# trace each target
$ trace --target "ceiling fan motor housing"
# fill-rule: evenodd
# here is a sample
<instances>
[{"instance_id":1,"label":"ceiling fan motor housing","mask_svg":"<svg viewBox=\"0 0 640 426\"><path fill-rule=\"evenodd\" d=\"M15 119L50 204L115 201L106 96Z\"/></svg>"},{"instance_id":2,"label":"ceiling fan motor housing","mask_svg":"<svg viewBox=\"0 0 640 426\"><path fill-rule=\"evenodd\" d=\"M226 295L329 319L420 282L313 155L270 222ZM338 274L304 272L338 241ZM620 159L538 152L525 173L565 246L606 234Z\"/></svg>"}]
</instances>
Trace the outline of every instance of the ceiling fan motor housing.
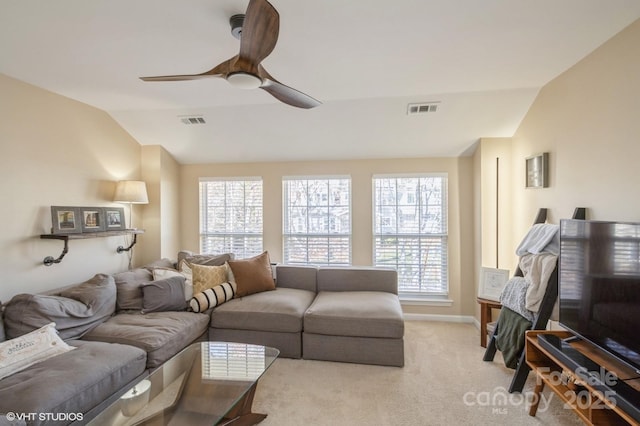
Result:
<instances>
[{"instance_id":1,"label":"ceiling fan motor housing","mask_svg":"<svg viewBox=\"0 0 640 426\"><path fill-rule=\"evenodd\" d=\"M240 39L241 38L242 28L244 23L245 15L246 14L238 14L231 16L230 21L231 29L231 33L236 39Z\"/></svg>"},{"instance_id":2,"label":"ceiling fan motor housing","mask_svg":"<svg viewBox=\"0 0 640 426\"><path fill-rule=\"evenodd\" d=\"M260 87L263 83L262 79L256 75L245 72L240 71L231 73L226 77L227 81L232 85L237 88L244 89L255 89Z\"/></svg>"}]
</instances>

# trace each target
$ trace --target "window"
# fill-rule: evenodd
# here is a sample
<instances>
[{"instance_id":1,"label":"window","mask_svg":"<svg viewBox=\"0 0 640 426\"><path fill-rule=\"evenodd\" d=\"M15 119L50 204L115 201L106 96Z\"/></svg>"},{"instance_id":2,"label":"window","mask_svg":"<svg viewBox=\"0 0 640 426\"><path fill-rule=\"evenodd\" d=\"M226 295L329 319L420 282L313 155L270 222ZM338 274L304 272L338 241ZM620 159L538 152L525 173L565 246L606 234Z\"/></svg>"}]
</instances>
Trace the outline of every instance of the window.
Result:
<instances>
[{"instance_id":1,"label":"window","mask_svg":"<svg viewBox=\"0 0 640 426\"><path fill-rule=\"evenodd\" d=\"M263 195L263 187L261 178L230 178L226 179L200 179L200 253L234 253L237 258L246 258L260 254L263 250L263 207L262 203Z\"/></svg>"},{"instance_id":2,"label":"window","mask_svg":"<svg viewBox=\"0 0 640 426\"><path fill-rule=\"evenodd\" d=\"M397 269L399 293L405 296L421 296L444 295L448 294L447 241L447 176L442 174L431 174L414 176L374 176L374 262L375 266L393 267Z\"/></svg>"},{"instance_id":3,"label":"window","mask_svg":"<svg viewBox=\"0 0 640 426\"><path fill-rule=\"evenodd\" d=\"M350 177L312 178L300 178L292 177L283 179L283 199L284 203L283 214L283 251L284 263L295 264L338 265L349 265L351 261L351 249Z\"/></svg>"}]
</instances>

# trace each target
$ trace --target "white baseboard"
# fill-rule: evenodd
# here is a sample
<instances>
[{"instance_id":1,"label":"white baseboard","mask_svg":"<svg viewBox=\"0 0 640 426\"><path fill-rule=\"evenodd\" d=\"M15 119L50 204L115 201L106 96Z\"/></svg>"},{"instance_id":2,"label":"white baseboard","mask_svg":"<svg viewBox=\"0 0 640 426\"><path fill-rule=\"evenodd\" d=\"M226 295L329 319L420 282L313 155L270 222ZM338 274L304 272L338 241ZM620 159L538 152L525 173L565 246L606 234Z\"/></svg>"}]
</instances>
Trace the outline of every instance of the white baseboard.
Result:
<instances>
[{"instance_id":1,"label":"white baseboard","mask_svg":"<svg viewBox=\"0 0 640 426\"><path fill-rule=\"evenodd\" d=\"M478 320L474 317L473 316L473 321L472 321L474 325L476 328L476 329L480 330L480 321Z\"/></svg>"},{"instance_id":2,"label":"white baseboard","mask_svg":"<svg viewBox=\"0 0 640 426\"><path fill-rule=\"evenodd\" d=\"M454 315L421 314L407 313L403 315L405 320L416 321L439 321L444 322L467 323L473 323L479 330L479 321L472 316Z\"/></svg>"}]
</instances>

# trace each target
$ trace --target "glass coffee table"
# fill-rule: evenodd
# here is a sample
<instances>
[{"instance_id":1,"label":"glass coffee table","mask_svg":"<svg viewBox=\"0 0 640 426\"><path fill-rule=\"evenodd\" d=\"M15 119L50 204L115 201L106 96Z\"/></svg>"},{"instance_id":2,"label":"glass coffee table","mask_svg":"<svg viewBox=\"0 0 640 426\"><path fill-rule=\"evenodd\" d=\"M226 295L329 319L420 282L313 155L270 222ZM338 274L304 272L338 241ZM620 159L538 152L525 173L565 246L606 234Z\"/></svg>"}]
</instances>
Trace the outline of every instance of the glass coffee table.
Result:
<instances>
[{"instance_id":1,"label":"glass coffee table","mask_svg":"<svg viewBox=\"0 0 640 426\"><path fill-rule=\"evenodd\" d=\"M229 425L235 423L245 425L257 424L265 418L266 414L252 413L251 408L258 380L275 360L280 352L276 349L263 346L239 343L217 342L199 342L191 345L176 355L127 392L114 403L92 420L89 425L99 426L160 425Z\"/></svg>"}]
</instances>

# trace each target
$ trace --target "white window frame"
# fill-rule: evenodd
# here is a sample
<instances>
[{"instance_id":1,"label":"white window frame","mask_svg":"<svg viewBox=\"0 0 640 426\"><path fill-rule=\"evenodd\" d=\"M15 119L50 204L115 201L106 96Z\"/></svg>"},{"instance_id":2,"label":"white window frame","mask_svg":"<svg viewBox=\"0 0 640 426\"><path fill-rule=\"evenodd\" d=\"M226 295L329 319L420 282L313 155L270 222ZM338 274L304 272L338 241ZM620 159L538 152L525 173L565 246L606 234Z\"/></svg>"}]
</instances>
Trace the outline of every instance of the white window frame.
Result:
<instances>
[{"instance_id":1,"label":"white window frame","mask_svg":"<svg viewBox=\"0 0 640 426\"><path fill-rule=\"evenodd\" d=\"M283 226L283 263L290 264L336 266L346 266L351 265L352 253L352 183L351 176L347 175L329 175L313 176L305 175L303 176L285 176L282 178ZM349 198L347 206L348 232L324 232L320 233L308 232L309 212L307 209L306 224L307 232L292 232L287 228L290 218L291 213L289 209L290 203L288 197L288 183L294 181L314 181L317 180L323 180L328 182L332 180L347 180L349 188ZM289 239L307 239L307 249L310 241L326 239L326 243L327 257L326 261L310 258L308 249L305 253L305 261L301 261L296 259L292 259L289 248ZM336 241L340 240L343 244L345 238L348 245L348 258L346 262L332 261L330 256L331 248L331 240ZM329 198L327 200L327 220L330 220L329 211L331 207ZM311 205L307 204L305 208L316 207Z\"/></svg>"},{"instance_id":2,"label":"white window frame","mask_svg":"<svg viewBox=\"0 0 640 426\"><path fill-rule=\"evenodd\" d=\"M394 267L398 272L398 284L399 294L402 300L447 300L449 288L448 277L448 263L449 259L448 250L448 173L420 173L418 174L375 174L372 179L372 188L373 264L380 267ZM396 232L383 232L377 227L379 207L384 205L395 210L396 218L394 222L398 223L399 205L396 192L396 201L390 204L381 204L376 191L376 182L381 179L402 179L405 178L443 178L442 187L441 214L442 228L437 232ZM412 241L417 245L421 258L425 251L424 244L430 240L440 241L440 263L435 269L435 274L437 278L430 283L426 282L424 277L428 275L428 268L418 263L411 264L400 261L399 256L395 261L379 261L378 245L378 238L400 238ZM403 281L403 265L408 269L412 266L418 266L418 290L410 290L409 287L415 287L417 284L410 285ZM420 199L415 206L422 208L422 197ZM422 223L421 214L418 222ZM434 281L440 282L434 286Z\"/></svg>"},{"instance_id":3,"label":"white window frame","mask_svg":"<svg viewBox=\"0 0 640 426\"><path fill-rule=\"evenodd\" d=\"M208 177L199 179L199 225L200 253L211 252L207 247L205 240L212 237L222 240L215 253L233 253L238 258L248 258L262 253L264 244L263 236L264 220L264 186L262 177L249 176L251 177ZM243 193L244 203L240 206L246 219L247 209L252 209L253 213L259 210L259 229L244 229L243 231L229 230L228 221L231 207L229 205L229 188L227 184L232 182L254 183L260 183L259 205L247 206L247 193L245 188ZM202 187L208 183L224 184L225 192L222 206L211 205L208 200L208 196ZM219 228L210 229L210 221L216 221L209 213L210 208L224 209L225 213L224 222Z\"/></svg>"}]
</instances>

